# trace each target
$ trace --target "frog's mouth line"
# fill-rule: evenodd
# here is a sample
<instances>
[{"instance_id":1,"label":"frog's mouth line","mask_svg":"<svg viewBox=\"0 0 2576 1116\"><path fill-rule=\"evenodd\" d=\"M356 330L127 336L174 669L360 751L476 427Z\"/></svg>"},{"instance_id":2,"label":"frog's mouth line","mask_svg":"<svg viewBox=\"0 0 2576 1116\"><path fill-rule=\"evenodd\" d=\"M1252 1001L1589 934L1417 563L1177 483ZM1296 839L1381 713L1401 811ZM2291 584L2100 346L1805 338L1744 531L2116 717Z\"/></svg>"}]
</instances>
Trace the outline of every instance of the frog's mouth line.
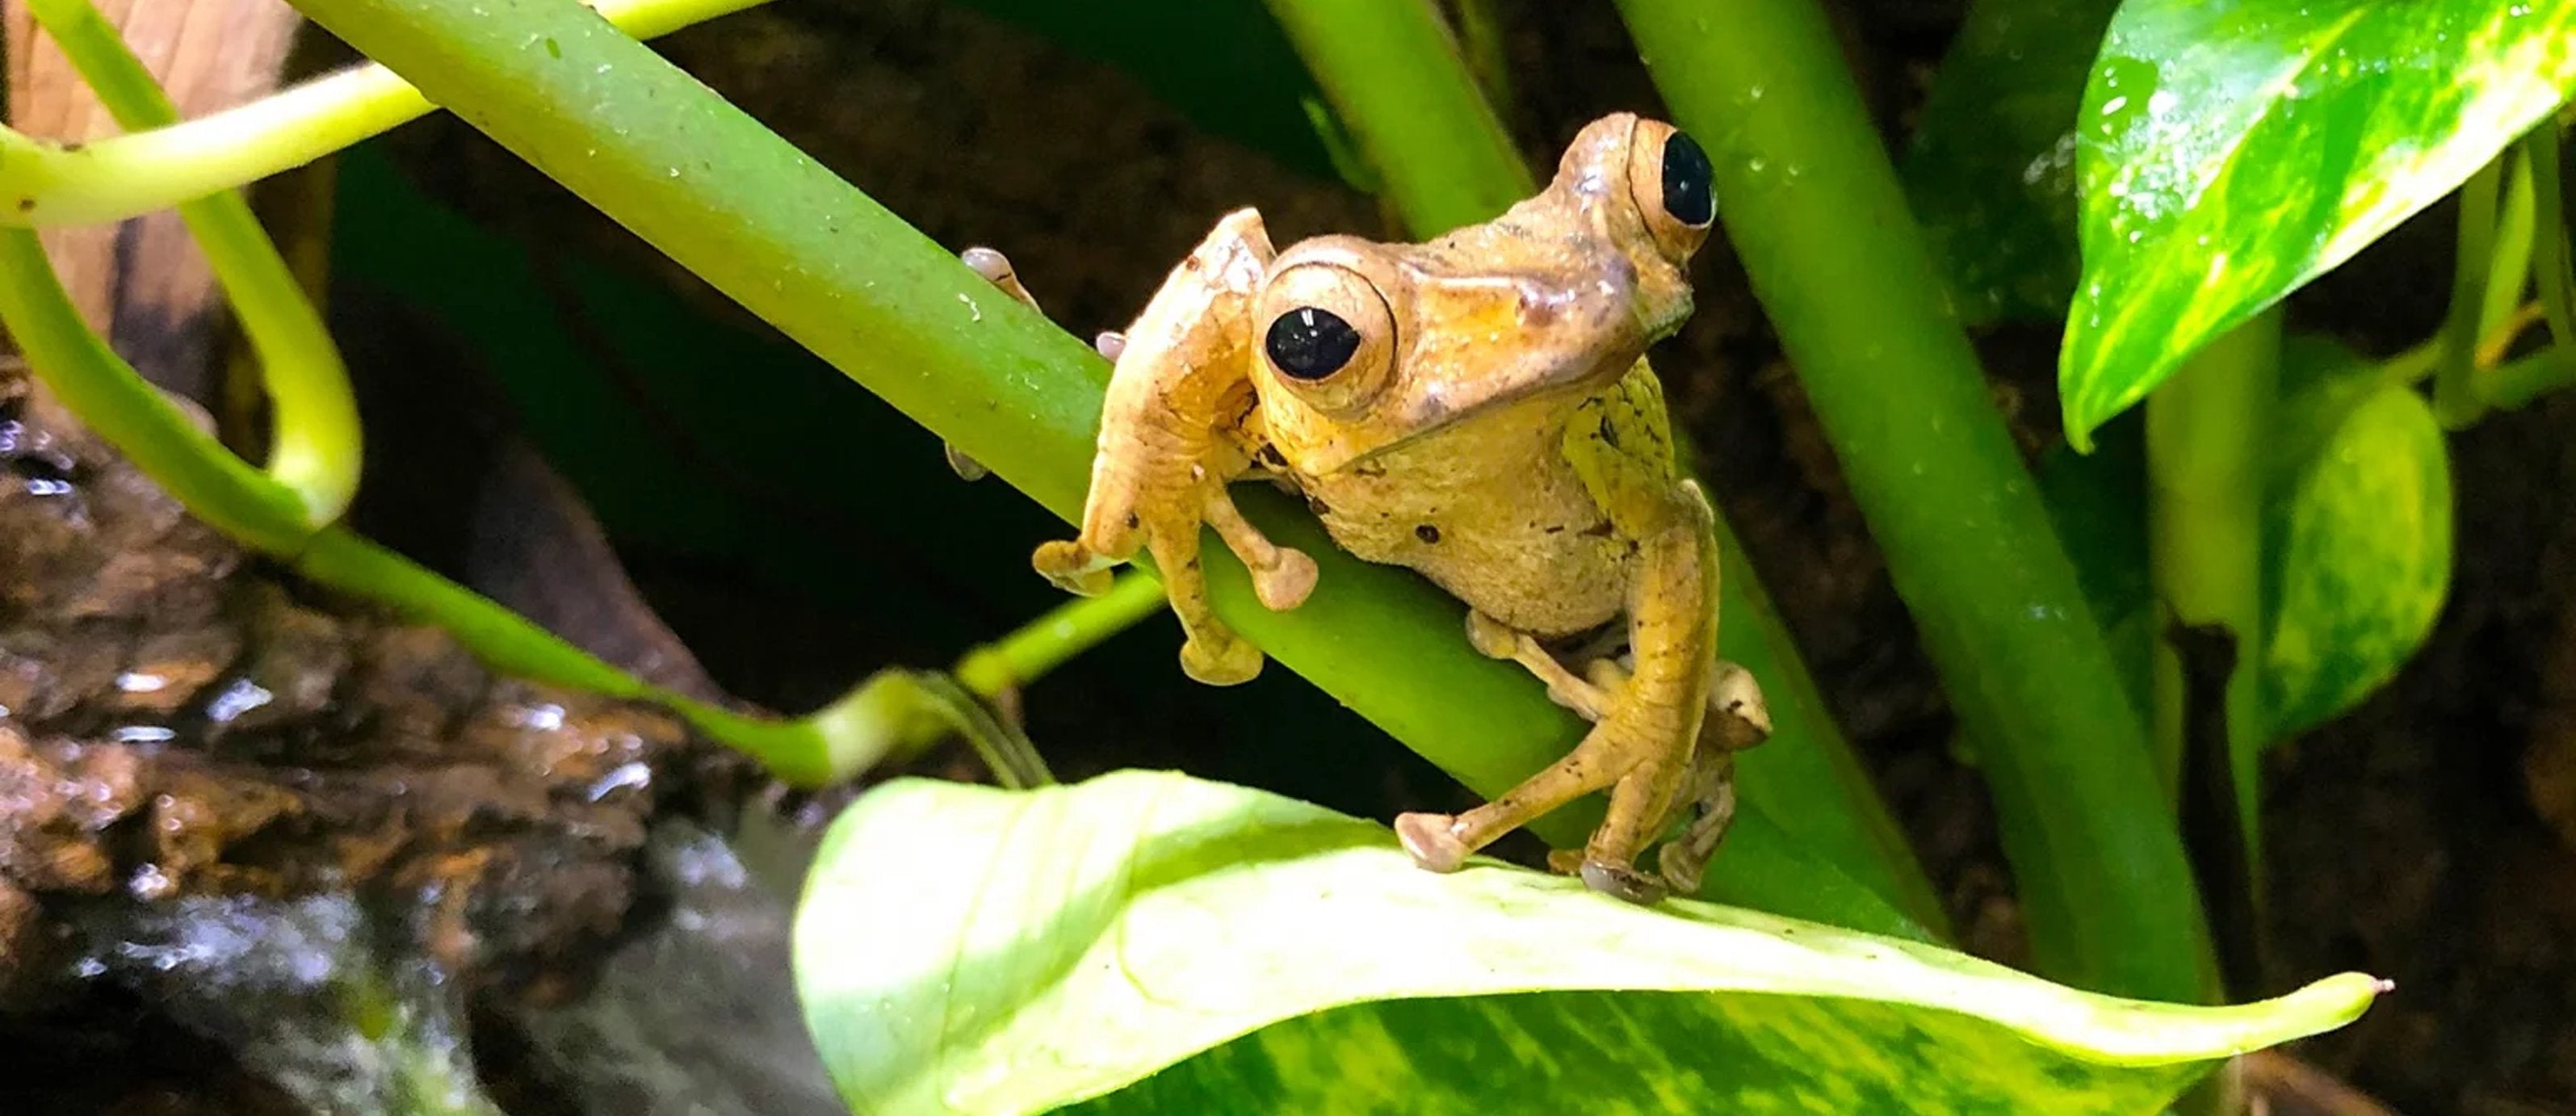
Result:
<instances>
[{"instance_id":1,"label":"frog's mouth line","mask_svg":"<svg viewBox=\"0 0 2576 1116\"><path fill-rule=\"evenodd\" d=\"M1475 406L1464 409L1441 408L1436 416L1427 412L1413 416L1410 433L1350 457L1328 471L1342 472L1452 430L1460 420L1496 410L1542 401L1558 395L1580 399L1607 389L1634 367L1639 357L1633 356L1624 361L1594 361L1581 375L1561 376L1550 374L1533 377L1527 382L1477 401Z\"/></svg>"}]
</instances>

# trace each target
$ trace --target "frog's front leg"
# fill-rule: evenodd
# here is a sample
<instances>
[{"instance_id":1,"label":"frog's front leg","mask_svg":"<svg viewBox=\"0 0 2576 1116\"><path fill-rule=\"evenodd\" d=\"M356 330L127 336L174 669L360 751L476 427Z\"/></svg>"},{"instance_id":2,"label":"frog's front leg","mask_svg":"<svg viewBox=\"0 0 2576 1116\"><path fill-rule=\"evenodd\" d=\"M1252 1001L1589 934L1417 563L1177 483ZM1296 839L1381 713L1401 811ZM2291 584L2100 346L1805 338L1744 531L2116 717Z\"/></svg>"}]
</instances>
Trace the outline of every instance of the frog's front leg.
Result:
<instances>
[{"instance_id":1,"label":"frog's front leg","mask_svg":"<svg viewBox=\"0 0 2576 1116\"><path fill-rule=\"evenodd\" d=\"M1188 637L1180 654L1184 671L1201 682L1223 685L1246 681L1258 673L1263 656L1219 621L1208 602L1199 556L1202 525L1212 526L1251 571L1260 600L1276 610L1301 604L1317 577L1313 561L1299 551L1274 545L1238 513L1225 486L1249 468L1249 439L1241 425L1257 404L1250 378L1251 299L1274 252L1256 211L1231 213L1169 277L1123 339L1107 395L1091 482L1078 539L1042 545L1033 558L1034 567L1056 585L1087 596L1106 590L1109 568L1147 550Z\"/></svg>"},{"instance_id":2,"label":"frog's front leg","mask_svg":"<svg viewBox=\"0 0 2576 1116\"><path fill-rule=\"evenodd\" d=\"M1695 483L1682 482L1659 509L1640 546L1629 608L1633 668L1625 679L1587 692L1581 680L1549 678L1552 692L1562 689L1580 712L1586 703L1599 709L1599 721L1569 755L1490 803L1456 816L1409 814L1397 818L1398 833L1417 862L1436 871L1454 870L1473 850L1583 794L1608 787L1612 793L1609 815L1588 841L1578 870L1588 887L1634 901L1651 902L1664 894L1663 882L1634 868L1635 856L1662 831L1692 772L1708 704L1715 645L1717 561L1713 513ZM1489 653L1505 648L1488 633L1476 642Z\"/></svg>"}]
</instances>

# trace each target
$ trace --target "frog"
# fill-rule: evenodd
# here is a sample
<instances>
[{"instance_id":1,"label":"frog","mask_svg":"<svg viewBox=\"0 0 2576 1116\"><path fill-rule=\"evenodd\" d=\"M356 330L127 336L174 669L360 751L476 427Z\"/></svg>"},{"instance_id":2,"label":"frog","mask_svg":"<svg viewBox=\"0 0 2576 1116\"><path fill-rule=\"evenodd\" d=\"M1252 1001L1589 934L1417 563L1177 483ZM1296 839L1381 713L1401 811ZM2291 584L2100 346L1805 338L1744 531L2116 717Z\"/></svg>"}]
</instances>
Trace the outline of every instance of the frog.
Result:
<instances>
[{"instance_id":1,"label":"frog","mask_svg":"<svg viewBox=\"0 0 2576 1116\"><path fill-rule=\"evenodd\" d=\"M1769 736L1769 716L1757 681L1716 654L1719 555L1710 500L1677 463L1665 400L1645 350L1678 330L1694 308L1688 265L1716 222L1712 164L1699 143L1669 123L1620 112L1589 123L1568 144L1548 185L1494 219L1412 245L1328 233L1275 249L1257 208L1229 212L1170 273L1127 331L1100 334L1095 346L1113 365L1078 537L1040 545L1031 563L1049 582L1078 595L1106 592L1114 567L1148 554L1185 633L1179 665L1195 681L1230 686L1257 676L1265 655L1216 616L1201 567L1204 529L1245 564L1262 607L1294 610L1317 586L1312 557L1272 541L1237 508L1230 486L1265 479L1302 496L1336 546L1361 560L1411 568L1468 606L1465 637L1480 654L1519 663L1590 727L1565 756L1493 800L1459 813L1403 812L1392 828L1415 864L1452 873L1498 838L1586 794L1608 792L1608 813L1580 850L1555 850L1548 862L1596 891L1643 904L1694 891L1735 813L1734 755ZM1000 252L977 246L962 254L969 267L1033 309L1037 304ZM1650 872L1637 860L1687 813Z\"/></svg>"}]
</instances>

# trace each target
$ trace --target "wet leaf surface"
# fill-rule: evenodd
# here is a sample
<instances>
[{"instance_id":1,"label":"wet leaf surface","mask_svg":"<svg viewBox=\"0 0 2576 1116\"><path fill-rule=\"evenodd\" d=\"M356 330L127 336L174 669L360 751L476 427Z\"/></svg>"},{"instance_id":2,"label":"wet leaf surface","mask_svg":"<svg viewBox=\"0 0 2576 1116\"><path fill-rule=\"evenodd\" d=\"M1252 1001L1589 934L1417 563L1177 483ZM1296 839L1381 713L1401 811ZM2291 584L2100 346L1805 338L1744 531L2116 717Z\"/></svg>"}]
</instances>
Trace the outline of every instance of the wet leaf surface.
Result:
<instances>
[{"instance_id":1,"label":"wet leaf surface","mask_svg":"<svg viewBox=\"0 0 2576 1116\"><path fill-rule=\"evenodd\" d=\"M2190 352L2345 259L2455 187L2564 100L2576 80L2576 5L2525 0L2329 0L2131 0L2116 15L2084 96L2077 146L2083 265L2060 364L2066 427L2079 446L2103 420L2143 398Z\"/></svg>"},{"instance_id":2,"label":"wet leaf surface","mask_svg":"<svg viewBox=\"0 0 2576 1116\"><path fill-rule=\"evenodd\" d=\"M1412 865L1384 827L1262 792L1160 773L1131 772L1027 794L906 779L872 791L835 823L808 884L796 937L800 992L826 1064L855 1110L880 1113L1041 1111L1089 1098L1114 1111L1703 1111L1710 1110L2151 1112L2220 1057L2332 1028L2360 1014L2376 993L2373 978L2345 973L2280 999L2226 1009L2161 1005L2085 994L1938 948L1691 901L1641 908L1586 892L1577 881L1481 862L1454 876L1430 876Z\"/></svg>"}]
</instances>

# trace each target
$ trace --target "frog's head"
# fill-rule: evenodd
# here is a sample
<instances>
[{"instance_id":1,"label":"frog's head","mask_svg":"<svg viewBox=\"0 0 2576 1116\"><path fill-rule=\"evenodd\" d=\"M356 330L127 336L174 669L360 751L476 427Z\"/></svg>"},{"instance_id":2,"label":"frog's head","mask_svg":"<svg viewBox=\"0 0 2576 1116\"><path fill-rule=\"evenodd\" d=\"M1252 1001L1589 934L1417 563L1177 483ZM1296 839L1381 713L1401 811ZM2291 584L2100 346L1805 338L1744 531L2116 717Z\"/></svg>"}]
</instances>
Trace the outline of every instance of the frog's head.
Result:
<instances>
[{"instance_id":1,"label":"frog's head","mask_svg":"<svg viewBox=\"0 0 2576 1116\"><path fill-rule=\"evenodd\" d=\"M1588 125L1569 146L1549 187L1491 222L1458 230L1422 246L1386 245L1338 235L1307 240L1279 254L1254 302L1255 378L1270 438L1300 470L1321 474L1477 414L1536 400L1576 401L1628 371L1650 343L1674 332L1692 310L1687 265L1714 221L1710 163L1697 144L1668 124L1619 113Z\"/></svg>"}]
</instances>

